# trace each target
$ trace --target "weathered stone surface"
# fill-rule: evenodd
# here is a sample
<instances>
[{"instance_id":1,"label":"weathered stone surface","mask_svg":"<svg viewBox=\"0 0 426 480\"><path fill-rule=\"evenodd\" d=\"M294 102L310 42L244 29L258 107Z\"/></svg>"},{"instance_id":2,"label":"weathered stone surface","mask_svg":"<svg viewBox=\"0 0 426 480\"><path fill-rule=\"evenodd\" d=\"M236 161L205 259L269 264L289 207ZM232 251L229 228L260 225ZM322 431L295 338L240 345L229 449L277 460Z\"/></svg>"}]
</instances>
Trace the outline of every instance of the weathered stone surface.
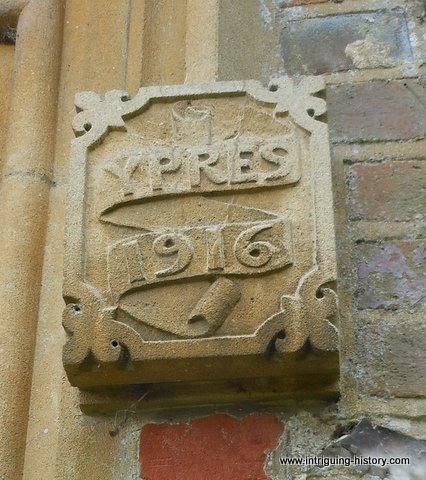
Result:
<instances>
[{"instance_id":1,"label":"weathered stone surface","mask_svg":"<svg viewBox=\"0 0 426 480\"><path fill-rule=\"evenodd\" d=\"M295 354L309 344L313 350L331 353L311 360L318 370L334 368L337 345L337 303L335 293L325 284L335 280L335 256L327 125L315 119L325 113L325 101L312 95L323 89L323 81L309 77L296 83L283 77L266 88L254 81L143 89L130 101L124 92L112 91L102 98L91 92L78 94L75 101L80 111L73 125L79 137L73 142L66 246L64 327L71 336L64 350L64 362L71 381L78 386L277 375L297 371Z\"/></svg>"},{"instance_id":2,"label":"weathered stone surface","mask_svg":"<svg viewBox=\"0 0 426 480\"><path fill-rule=\"evenodd\" d=\"M426 370L426 362L424 354L426 346L426 322L413 319L407 313L407 318L402 321L389 318L379 323L367 322L359 326L357 334L358 374L358 380L362 388L363 393L378 396L421 397L426 395L426 380L424 374Z\"/></svg>"},{"instance_id":3,"label":"weathered stone surface","mask_svg":"<svg viewBox=\"0 0 426 480\"><path fill-rule=\"evenodd\" d=\"M326 479L343 478L343 474L353 474L353 478L365 480L371 480L379 478L388 479L408 479L413 480L420 479L419 473L424 472L426 465L426 443L395 431L372 424L369 420L363 419L355 425L350 427L338 438L329 445L321 452L321 456L330 458L337 456L342 457L347 456L354 461L356 457L370 460L370 465L351 466L344 468L340 467L320 468L315 469L318 476L313 477L308 476L309 480L320 478ZM372 465L373 459L376 464Z\"/></svg>"},{"instance_id":4,"label":"weathered stone surface","mask_svg":"<svg viewBox=\"0 0 426 480\"><path fill-rule=\"evenodd\" d=\"M395 161L393 162L383 162L371 164L356 164L349 167L347 173L348 196L350 216L355 219L406 220L420 220L424 218L426 213L426 161Z\"/></svg>"},{"instance_id":5,"label":"weathered stone surface","mask_svg":"<svg viewBox=\"0 0 426 480\"><path fill-rule=\"evenodd\" d=\"M274 52L278 50L277 39L272 35L274 12L266 2L239 0L221 0L218 4L219 8L218 17L219 21L218 30L218 43L227 47L218 49L218 80L232 80L253 78L268 83L270 76L276 77L276 69L265 59L270 59Z\"/></svg>"},{"instance_id":6,"label":"weathered stone surface","mask_svg":"<svg viewBox=\"0 0 426 480\"><path fill-rule=\"evenodd\" d=\"M297 415L284 419L285 429L277 447L270 455L265 469L271 480L280 480L284 478L314 480L377 480L382 477L390 480L399 479L420 480L426 464L425 448L426 442L372 423L366 419L354 422L340 423L331 410L319 416L301 410ZM318 465L289 465L285 462L292 459L306 460L309 456L312 462L314 455Z\"/></svg>"},{"instance_id":7,"label":"weathered stone surface","mask_svg":"<svg viewBox=\"0 0 426 480\"><path fill-rule=\"evenodd\" d=\"M306 476L311 471L312 467L307 465L286 465L285 461L289 459L302 459L319 455L322 449L328 446L332 440L335 427L330 419L333 419L333 411L329 411L323 412L325 416L314 414L301 410L294 415L284 419L285 428L283 434L280 439L278 447L270 454L265 469L271 479L275 480L286 479L299 479L311 478Z\"/></svg>"},{"instance_id":8,"label":"weathered stone surface","mask_svg":"<svg viewBox=\"0 0 426 480\"><path fill-rule=\"evenodd\" d=\"M4 145L7 132L8 108L11 91L11 87L13 75L13 62L15 50L13 45L4 45L0 44L0 91L1 95L5 100L4 108L0 109L0 169L2 164Z\"/></svg>"},{"instance_id":9,"label":"weathered stone surface","mask_svg":"<svg viewBox=\"0 0 426 480\"><path fill-rule=\"evenodd\" d=\"M357 14L341 15L292 21L284 26L281 36L281 50L284 61L284 68L289 75L305 74L318 74L360 68L390 67L400 62L411 58L407 26L404 16L399 13L373 13L369 14Z\"/></svg>"},{"instance_id":10,"label":"weathered stone surface","mask_svg":"<svg viewBox=\"0 0 426 480\"><path fill-rule=\"evenodd\" d=\"M39 315L39 304L42 285L42 275L49 201L49 190L54 158L56 123L56 110L60 65L63 16L62 4L55 0L34 0L29 1L7 0L0 2L0 36L3 25L16 27L16 18L27 3L21 15L17 46L0 44L0 82L1 113L0 118L0 158L1 168L0 207L1 211L0 242L1 246L0 265L0 301L3 317L0 327L0 383L3 387L0 394L0 410L2 417L0 424L0 478L15 479L22 478L24 459L26 452L30 401L32 397L34 354ZM14 39L10 31L5 40L10 43ZM50 356L50 364L55 363Z\"/></svg>"},{"instance_id":11,"label":"weathered stone surface","mask_svg":"<svg viewBox=\"0 0 426 480\"><path fill-rule=\"evenodd\" d=\"M348 84L336 86L332 86L327 89L328 115L330 126L330 135L333 142L346 142L384 140L400 140L416 138L423 138L426 134L426 119L423 102L425 97L425 87L414 79L395 81L374 81L356 84Z\"/></svg>"},{"instance_id":12,"label":"weathered stone surface","mask_svg":"<svg viewBox=\"0 0 426 480\"><path fill-rule=\"evenodd\" d=\"M426 245L423 240L411 241L398 241L357 245L355 249L356 253L358 286L356 291L357 305L358 309L399 309L403 307L413 308L420 305L426 296L426 274L425 270L426 260Z\"/></svg>"},{"instance_id":13,"label":"weathered stone surface","mask_svg":"<svg viewBox=\"0 0 426 480\"><path fill-rule=\"evenodd\" d=\"M329 1L330 0L288 0L288 3L293 6L302 5L314 4L319 3L325 3Z\"/></svg>"},{"instance_id":14,"label":"weathered stone surface","mask_svg":"<svg viewBox=\"0 0 426 480\"><path fill-rule=\"evenodd\" d=\"M171 425L163 424L148 424L142 428L140 440L140 467L142 480L199 480L203 478L210 480L238 480L247 479L266 480L270 477L264 473L264 464L267 452L275 449L279 438L285 428L272 414L252 415L239 420L225 415L214 415L187 423Z\"/></svg>"},{"instance_id":15,"label":"weathered stone surface","mask_svg":"<svg viewBox=\"0 0 426 480\"><path fill-rule=\"evenodd\" d=\"M5 26L7 27L0 28L0 44L13 45L16 41L16 28L9 26Z\"/></svg>"}]
</instances>

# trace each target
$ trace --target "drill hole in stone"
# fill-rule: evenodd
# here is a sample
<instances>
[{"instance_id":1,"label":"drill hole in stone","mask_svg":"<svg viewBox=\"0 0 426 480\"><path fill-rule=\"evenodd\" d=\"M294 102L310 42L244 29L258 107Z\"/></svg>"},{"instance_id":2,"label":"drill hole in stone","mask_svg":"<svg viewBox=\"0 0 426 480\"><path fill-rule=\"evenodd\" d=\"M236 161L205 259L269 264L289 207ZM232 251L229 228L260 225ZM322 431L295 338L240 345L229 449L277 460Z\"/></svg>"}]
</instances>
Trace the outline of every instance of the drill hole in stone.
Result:
<instances>
[{"instance_id":1,"label":"drill hole in stone","mask_svg":"<svg viewBox=\"0 0 426 480\"><path fill-rule=\"evenodd\" d=\"M284 149L279 147L277 147L272 150L273 152L274 153L280 156L284 156L289 153Z\"/></svg>"},{"instance_id":2,"label":"drill hole in stone","mask_svg":"<svg viewBox=\"0 0 426 480\"><path fill-rule=\"evenodd\" d=\"M75 313L80 313L81 311L81 307L79 305L75 305L74 304L73 309Z\"/></svg>"},{"instance_id":3,"label":"drill hole in stone","mask_svg":"<svg viewBox=\"0 0 426 480\"><path fill-rule=\"evenodd\" d=\"M286 338L286 332L284 330L280 330L282 331L279 331L276 337L278 339L282 340Z\"/></svg>"},{"instance_id":4,"label":"drill hole in stone","mask_svg":"<svg viewBox=\"0 0 426 480\"><path fill-rule=\"evenodd\" d=\"M311 117L313 118L315 114L315 110L311 108L307 110L307 114Z\"/></svg>"},{"instance_id":5,"label":"drill hole in stone","mask_svg":"<svg viewBox=\"0 0 426 480\"><path fill-rule=\"evenodd\" d=\"M115 340L113 340L112 342L111 340L111 345L113 348L117 348L119 346L119 342Z\"/></svg>"},{"instance_id":6,"label":"drill hole in stone","mask_svg":"<svg viewBox=\"0 0 426 480\"><path fill-rule=\"evenodd\" d=\"M272 92L276 92L278 89L278 85L276 84L272 84L271 86L270 84L269 90Z\"/></svg>"},{"instance_id":7,"label":"drill hole in stone","mask_svg":"<svg viewBox=\"0 0 426 480\"><path fill-rule=\"evenodd\" d=\"M169 238L170 239L166 239L164 244L166 248L170 248L174 246L174 242L173 240Z\"/></svg>"},{"instance_id":8,"label":"drill hole in stone","mask_svg":"<svg viewBox=\"0 0 426 480\"><path fill-rule=\"evenodd\" d=\"M83 127L86 132L90 131L92 127L93 126L89 123L85 123Z\"/></svg>"},{"instance_id":9,"label":"drill hole in stone","mask_svg":"<svg viewBox=\"0 0 426 480\"><path fill-rule=\"evenodd\" d=\"M162 158L161 158L159 163L164 166L164 165L168 165L170 163L170 159L166 157Z\"/></svg>"},{"instance_id":10,"label":"drill hole in stone","mask_svg":"<svg viewBox=\"0 0 426 480\"><path fill-rule=\"evenodd\" d=\"M250 255L255 258L259 257L261 253L260 249L258 248L254 248L254 249L250 251Z\"/></svg>"},{"instance_id":11,"label":"drill hole in stone","mask_svg":"<svg viewBox=\"0 0 426 480\"><path fill-rule=\"evenodd\" d=\"M253 151L242 151L240 154L240 158L250 160L252 160L254 155Z\"/></svg>"}]
</instances>

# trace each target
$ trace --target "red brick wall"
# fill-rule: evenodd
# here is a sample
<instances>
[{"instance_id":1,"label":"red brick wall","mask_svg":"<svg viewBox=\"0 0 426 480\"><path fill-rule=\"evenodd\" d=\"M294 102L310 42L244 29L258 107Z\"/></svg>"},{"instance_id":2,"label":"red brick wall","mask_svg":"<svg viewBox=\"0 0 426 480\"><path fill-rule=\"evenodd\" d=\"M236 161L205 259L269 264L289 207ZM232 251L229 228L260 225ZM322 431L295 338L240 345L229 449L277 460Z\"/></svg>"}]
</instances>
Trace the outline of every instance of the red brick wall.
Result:
<instances>
[{"instance_id":1,"label":"red brick wall","mask_svg":"<svg viewBox=\"0 0 426 480\"><path fill-rule=\"evenodd\" d=\"M215 415L197 419L187 423L171 424L148 424L141 429L140 446L141 480L268 480L263 468L267 452L276 449L279 438L285 427L271 414L258 414L239 419L224 415Z\"/></svg>"}]
</instances>

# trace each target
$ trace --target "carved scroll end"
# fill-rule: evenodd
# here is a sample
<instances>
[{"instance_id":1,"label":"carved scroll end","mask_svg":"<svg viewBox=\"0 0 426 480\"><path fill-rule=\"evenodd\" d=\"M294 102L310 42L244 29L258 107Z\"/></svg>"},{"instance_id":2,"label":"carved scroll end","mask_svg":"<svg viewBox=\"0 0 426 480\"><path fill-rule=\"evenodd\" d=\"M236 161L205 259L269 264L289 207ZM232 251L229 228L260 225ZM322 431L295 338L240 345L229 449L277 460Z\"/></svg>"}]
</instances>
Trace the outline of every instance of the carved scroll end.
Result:
<instances>
[{"instance_id":1,"label":"carved scroll end","mask_svg":"<svg viewBox=\"0 0 426 480\"><path fill-rule=\"evenodd\" d=\"M95 359L102 365L116 364L117 367L123 367L136 357L141 357L139 355L143 341L139 334L129 326L115 320L117 308L113 307L103 309L100 313L96 327L96 332L95 341L92 349Z\"/></svg>"},{"instance_id":2,"label":"carved scroll end","mask_svg":"<svg viewBox=\"0 0 426 480\"><path fill-rule=\"evenodd\" d=\"M313 348L324 351L334 352L338 350L338 331L336 326L339 320L338 299L336 292L328 287L320 287L316 293L313 307L311 307L308 323L310 326L310 340Z\"/></svg>"},{"instance_id":3,"label":"carved scroll end","mask_svg":"<svg viewBox=\"0 0 426 480\"><path fill-rule=\"evenodd\" d=\"M312 131L318 128L318 122L324 122L326 118L327 107L325 99L325 84L323 78L309 77L303 77L298 81L284 77L270 82L269 89L275 92L279 98L277 98L277 105L274 113L278 116L289 113L294 120L301 126L307 130Z\"/></svg>"},{"instance_id":4,"label":"carved scroll end","mask_svg":"<svg viewBox=\"0 0 426 480\"><path fill-rule=\"evenodd\" d=\"M73 129L77 137L84 136L88 146L95 145L102 140L109 130L126 130L126 126L122 116L127 114L129 109L126 103L130 100L127 92L120 90L114 90L106 93L104 97L90 91L76 93L75 104L78 112L73 121Z\"/></svg>"},{"instance_id":5,"label":"carved scroll end","mask_svg":"<svg viewBox=\"0 0 426 480\"><path fill-rule=\"evenodd\" d=\"M305 344L307 339L306 330L303 321L300 302L290 298L284 309L277 314L281 320L282 328L274 337L274 350L281 355L295 353L301 350Z\"/></svg>"},{"instance_id":6,"label":"carved scroll end","mask_svg":"<svg viewBox=\"0 0 426 480\"><path fill-rule=\"evenodd\" d=\"M68 335L68 339L63 350L63 360L65 365L80 365L87 359L90 353L94 325L101 307L101 301L95 289L88 284L78 281L72 281L69 290L63 294L66 305L64 310L62 323L65 330Z\"/></svg>"},{"instance_id":7,"label":"carved scroll end","mask_svg":"<svg viewBox=\"0 0 426 480\"><path fill-rule=\"evenodd\" d=\"M338 299L336 293L330 287L321 287L317 289L308 288L303 291L301 296L286 296L282 297L282 306L283 310L277 315L281 315L283 327L282 332L275 338L275 347L276 351L282 354L287 353L294 353L309 345L314 351L325 352L336 352L338 349L338 331L336 325L338 318Z\"/></svg>"},{"instance_id":8,"label":"carved scroll end","mask_svg":"<svg viewBox=\"0 0 426 480\"><path fill-rule=\"evenodd\" d=\"M106 308L104 302L98 292L90 284L79 282L73 282L74 289L64 296L66 304L63 314L63 326L68 335L68 339L63 350L63 361L66 369L79 369L95 365L109 364L118 362L135 350L140 341L139 336L130 327L115 321L116 308Z\"/></svg>"}]
</instances>

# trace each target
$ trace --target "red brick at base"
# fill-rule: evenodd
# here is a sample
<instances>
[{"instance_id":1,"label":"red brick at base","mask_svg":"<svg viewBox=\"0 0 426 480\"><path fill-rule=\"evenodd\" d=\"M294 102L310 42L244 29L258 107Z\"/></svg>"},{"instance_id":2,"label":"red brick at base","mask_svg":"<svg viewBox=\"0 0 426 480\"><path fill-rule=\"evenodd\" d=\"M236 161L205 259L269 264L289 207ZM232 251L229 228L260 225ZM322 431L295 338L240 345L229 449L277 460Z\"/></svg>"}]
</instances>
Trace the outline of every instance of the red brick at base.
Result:
<instances>
[{"instance_id":1,"label":"red brick at base","mask_svg":"<svg viewBox=\"0 0 426 480\"><path fill-rule=\"evenodd\" d=\"M273 415L264 414L248 416L240 420L226 415L216 415L194 420L190 423L170 424L147 424L142 429L140 439L140 464L141 480L268 480L264 467L267 452L275 450L285 427Z\"/></svg>"}]
</instances>

